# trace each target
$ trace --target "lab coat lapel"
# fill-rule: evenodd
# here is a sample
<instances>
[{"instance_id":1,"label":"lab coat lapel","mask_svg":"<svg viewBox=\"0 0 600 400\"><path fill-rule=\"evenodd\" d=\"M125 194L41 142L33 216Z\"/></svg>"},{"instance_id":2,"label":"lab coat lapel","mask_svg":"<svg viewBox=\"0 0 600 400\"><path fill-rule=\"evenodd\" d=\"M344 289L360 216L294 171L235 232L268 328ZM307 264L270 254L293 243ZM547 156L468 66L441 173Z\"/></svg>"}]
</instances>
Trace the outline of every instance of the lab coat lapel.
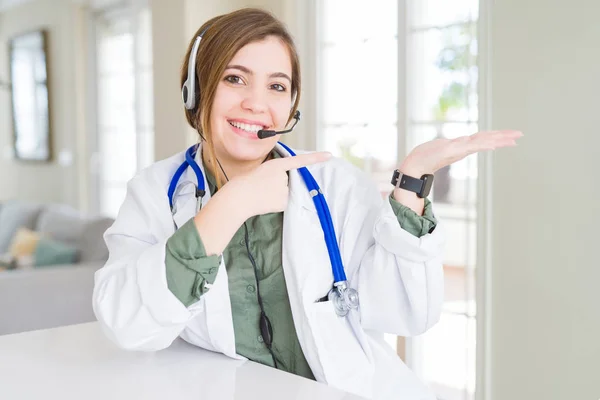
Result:
<instances>
[{"instance_id":1,"label":"lab coat lapel","mask_svg":"<svg viewBox=\"0 0 600 400\"><path fill-rule=\"evenodd\" d=\"M289 184L290 196L288 206L284 213L282 256L283 265L288 291L293 291L302 295L299 299L303 304L312 303L326 295L333 283L333 277L323 232L314 203L301 176L297 170L290 170L289 175ZM283 156L288 156L288 152L279 145L275 147Z\"/></svg>"},{"instance_id":2,"label":"lab coat lapel","mask_svg":"<svg viewBox=\"0 0 600 400\"><path fill-rule=\"evenodd\" d=\"M304 197L311 201L303 181L298 172L294 170L289 172L289 181L290 195L288 206L284 212L283 223L282 248L282 264L296 332L306 358L316 379L321 382L326 382L325 375L322 367L311 327L306 318L306 310L310 308L317 299L325 295L331 286L331 269L323 264L323 260L327 260L327 251L325 247L323 236L316 210Z\"/></svg>"},{"instance_id":3,"label":"lab coat lapel","mask_svg":"<svg viewBox=\"0 0 600 400\"><path fill-rule=\"evenodd\" d=\"M290 173L290 201L284 214L283 247L284 260L283 264L287 282L289 281L288 275L293 279L296 289L302 296L302 303L313 302L326 295L333 283L333 277L324 236L314 204L307 203L302 197L306 196L312 201L299 174L295 171Z\"/></svg>"}]
</instances>

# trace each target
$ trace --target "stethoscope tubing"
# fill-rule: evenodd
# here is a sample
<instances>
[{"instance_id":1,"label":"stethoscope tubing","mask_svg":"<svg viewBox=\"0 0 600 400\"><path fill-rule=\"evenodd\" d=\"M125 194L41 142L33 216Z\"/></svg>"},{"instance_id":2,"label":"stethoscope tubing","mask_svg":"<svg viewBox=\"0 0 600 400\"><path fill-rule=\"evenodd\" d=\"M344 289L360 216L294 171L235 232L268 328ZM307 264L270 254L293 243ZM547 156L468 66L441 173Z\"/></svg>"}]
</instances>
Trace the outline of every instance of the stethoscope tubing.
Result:
<instances>
[{"instance_id":1,"label":"stethoscope tubing","mask_svg":"<svg viewBox=\"0 0 600 400\"><path fill-rule=\"evenodd\" d=\"M302 177L315 205L322 229L331 264L335 283L346 282L346 277L334 228L329 207L319 186L313 176L306 167L302 167L297 170ZM185 160L177 169L170 183L168 191L169 203L173 211L173 197L177 187L179 180L188 166L192 168L197 179L198 183L197 187L201 192L205 191L204 177L198 164L194 159L199 144L190 147L185 153ZM291 156L296 156L295 152L283 143L277 142L288 151Z\"/></svg>"},{"instance_id":2,"label":"stethoscope tubing","mask_svg":"<svg viewBox=\"0 0 600 400\"><path fill-rule=\"evenodd\" d=\"M334 276L334 282L339 282L346 281L346 278L334 228L329 208L323 193L312 175L305 166L298 169L310 193L316 193L312 198L316 208L322 228L332 267L332 271ZM297 156L290 148L283 143L279 142L292 156Z\"/></svg>"}]
</instances>

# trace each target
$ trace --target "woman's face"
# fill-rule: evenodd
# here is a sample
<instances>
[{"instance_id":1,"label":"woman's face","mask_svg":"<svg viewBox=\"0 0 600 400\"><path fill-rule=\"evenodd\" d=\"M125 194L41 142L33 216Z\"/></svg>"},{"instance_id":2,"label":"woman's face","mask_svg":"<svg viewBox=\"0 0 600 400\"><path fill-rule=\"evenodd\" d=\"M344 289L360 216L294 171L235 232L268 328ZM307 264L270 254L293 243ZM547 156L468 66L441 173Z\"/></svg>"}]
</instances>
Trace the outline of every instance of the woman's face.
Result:
<instances>
[{"instance_id":1,"label":"woman's face","mask_svg":"<svg viewBox=\"0 0 600 400\"><path fill-rule=\"evenodd\" d=\"M227 158L231 161L255 161L264 158L277 142L279 135L264 139L258 139L257 131L261 129L280 130L284 128L288 119L292 104L291 88L292 68L289 53L285 44L278 37L270 36L261 41L250 43L239 50L228 64L217 87L210 120L210 125L216 152L219 159Z\"/></svg>"}]
</instances>

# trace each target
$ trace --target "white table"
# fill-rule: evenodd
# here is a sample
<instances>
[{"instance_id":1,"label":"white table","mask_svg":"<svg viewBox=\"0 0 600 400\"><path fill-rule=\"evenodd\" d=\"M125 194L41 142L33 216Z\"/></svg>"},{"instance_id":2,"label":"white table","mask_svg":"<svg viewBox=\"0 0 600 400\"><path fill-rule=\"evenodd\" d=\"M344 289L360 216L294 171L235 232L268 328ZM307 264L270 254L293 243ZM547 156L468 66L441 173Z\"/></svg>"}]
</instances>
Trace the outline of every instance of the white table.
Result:
<instances>
[{"instance_id":1,"label":"white table","mask_svg":"<svg viewBox=\"0 0 600 400\"><path fill-rule=\"evenodd\" d=\"M0 400L23 399L77 399L120 399L135 400L139 399L264 400L308 399L313 400L357 400L361 398L310 380L252 362L236 360L198 348L178 339L167 349L156 352L136 352L121 350L104 337L98 322L52 329L0 336Z\"/></svg>"}]
</instances>

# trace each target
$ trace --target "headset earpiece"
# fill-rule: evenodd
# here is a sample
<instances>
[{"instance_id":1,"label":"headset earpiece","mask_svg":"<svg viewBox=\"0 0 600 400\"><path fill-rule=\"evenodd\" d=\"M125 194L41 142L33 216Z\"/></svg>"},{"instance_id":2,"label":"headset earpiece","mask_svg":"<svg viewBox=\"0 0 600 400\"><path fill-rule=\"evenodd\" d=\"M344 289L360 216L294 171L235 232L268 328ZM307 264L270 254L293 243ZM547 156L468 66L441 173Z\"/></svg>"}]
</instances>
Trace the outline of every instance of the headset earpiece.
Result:
<instances>
[{"instance_id":1,"label":"headset earpiece","mask_svg":"<svg viewBox=\"0 0 600 400\"><path fill-rule=\"evenodd\" d=\"M196 93L196 78L195 74L196 66L196 61L198 50L202 37L208 28L207 27L197 36L189 56L187 77L182 87L182 97L186 110L193 110L196 106L197 102L199 101L200 93ZM200 86L200 82L198 82L198 89Z\"/></svg>"}]
</instances>

